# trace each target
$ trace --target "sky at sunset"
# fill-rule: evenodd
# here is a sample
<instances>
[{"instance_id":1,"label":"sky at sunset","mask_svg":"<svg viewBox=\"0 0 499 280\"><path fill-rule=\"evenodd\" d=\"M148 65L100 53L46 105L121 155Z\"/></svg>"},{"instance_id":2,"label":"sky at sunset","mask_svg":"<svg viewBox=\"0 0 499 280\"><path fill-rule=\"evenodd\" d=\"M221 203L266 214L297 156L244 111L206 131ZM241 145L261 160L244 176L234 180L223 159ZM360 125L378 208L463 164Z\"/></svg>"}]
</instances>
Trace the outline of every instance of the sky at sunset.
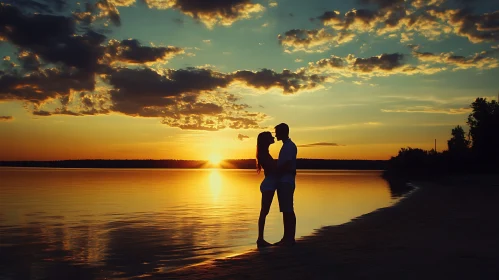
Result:
<instances>
[{"instance_id":1,"label":"sky at sunset","mask_svg":"<svg viewBox=\"0 0 499 280\"><path fill-rule=\"evenodd\" d=\"M436 138L438 150L446 149L451 130L457 124L465 127L470 105L477 96L497 100L499 89L499 1L447 0L212 0L104 0L94 1L52 0L0 0L0 160L117 159L208 159L215 155L224 158L254 158L257 134L285 121L290 127L290 137L298 145L298 158L357 159L388 159L404 147L432 149ZM276 158L281 144L271 145L271 154Z\"/></svg>"}]
</instances>

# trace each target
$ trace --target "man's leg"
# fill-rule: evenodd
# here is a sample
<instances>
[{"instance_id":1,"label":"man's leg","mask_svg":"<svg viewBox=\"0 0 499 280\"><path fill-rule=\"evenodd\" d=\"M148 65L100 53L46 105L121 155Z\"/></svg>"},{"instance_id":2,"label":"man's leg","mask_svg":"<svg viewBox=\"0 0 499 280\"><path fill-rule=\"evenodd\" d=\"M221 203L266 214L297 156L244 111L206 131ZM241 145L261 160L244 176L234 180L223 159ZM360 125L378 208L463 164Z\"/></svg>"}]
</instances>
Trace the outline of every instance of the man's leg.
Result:
<instances>
[{"instance_id":1,"label":"man's leg","mask_svg":"<svg viewBox=\"0 0 499 280\"><path fill-rule=\"evenodd\" d=\"M296 228L296 217L294 212L293 201L294 192L295 186L292 184L280 183L278 189L278 198L279 202L280 210L283 214L283 218L284 232L282 240L275 244L277 245L290 245L294 244Z\"/></svg>"},{"instance_id":2,"label":"man's leg","mask_svg":"<svg viewBox=\"0 0 499 280\"><path fill-rule=\"evenodd\" d=\"M283 239L290 242L294 243L295 242L296 224L296 216L294 211L290 212L283 212L284 227L285 231Z\"/></svg>"}]
</instances>

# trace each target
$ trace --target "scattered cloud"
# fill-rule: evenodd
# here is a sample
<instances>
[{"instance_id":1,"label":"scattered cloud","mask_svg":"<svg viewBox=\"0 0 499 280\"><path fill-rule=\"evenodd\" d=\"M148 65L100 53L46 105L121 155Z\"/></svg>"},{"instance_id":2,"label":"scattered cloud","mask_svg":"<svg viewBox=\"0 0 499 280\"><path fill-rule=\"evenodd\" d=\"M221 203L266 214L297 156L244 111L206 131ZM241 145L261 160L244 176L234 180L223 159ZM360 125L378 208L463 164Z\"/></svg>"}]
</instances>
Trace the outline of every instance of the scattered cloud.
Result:
<instances>
[{"instance_id":1,"label":"scattered cloud","mask_svg":"<svg viewBox=\"0 0 499 280\"><path fill-rule=\"evenodd\" d=\"M93 91L95 88L95 82L94 77L84 72L76 70L70 71L64 71L57 69L44 69L24 75L6 73L0 74L0 100L21 100L36 104L39 104L45 101L56 98L60 96L67 96L73 91Z\"/></svg>"},{"instance_id":2,"label":"scattered cloud","mask_svg":"<svg viewBox=\"0 0 499 280\"><path fill-rule=\"evenodd\" d=\"M207 44L211 44L211 40L209 39L205 39L207 40L203 40L203 43Z\"/></svg>"},{"instance_id":3,"label":"scattered cloud","mask_svg":"<svg viewBox=\"0 0 499 280\"><path fill-rule=\"evenodd\" d=\"M405 75L430 75L448 70L454 71L474 68L480 70L485 70L499 67L499 52L494 49L477 53L467 57L455 55L452 53L444 53L436 54L428 52L419 52L419 46L413 45L409 45L412 50L412 57L417 58L417 64L412 63L408 63L407 55L399 53L383 54L366 58L356 57L351 54L345 57L332 56L309 64L306 72L327 76L326 81L334 82L340 77L355 77L368 78L376 76ZM355 81L356 84L364 84L366 80Z\"/></svg>"},{"instance_id":4,"label":"scattered cloud","mask_svg":"<svg viewBox=\"0 0 499 280\"><path fill-rule=\"evenodd\" d=\"M304 69L296 72L288 70L283 70L280 74L268 69L263 69L259 71L237 71L231 75L235 80L243 82L248 86L260 89L281 88L284 94L291 94L302 90L315 88L321 83L325 81L325 77L314 74L308 76Z\"/></svg>"},{"instance_id":5,"label":"scattered cloud","mask_svg":"<svg viewBox=\"0 0 499 280\"><path fill-rule=\"evenodd\" d=\"M237 138L241 141L243 141L244 139L248 139L251 137L242 134L238 134Z\"/></svg>"},{"instance_id":6,"label":"scattered cloud","mask_svg":"<svg viewBox=\"0 0 499 280\"><path fill-rule=\"evenodd\" d=\"M76 70L68 72L57 69L41 69L24 76L9 74L0 74L0 100L22 100L30 103L32 113L41 116L47 116L59 114L80 116L85 115L104 114L115 112L131 116L162 118L162 123L183 129L216 130L227 128L241 129L260 128L259 123L266 118L265 114L248 111L249 105L239 103L237 97L225 92L232 83L242 83L251 88L258 89L280 88L286 95L314 87L322 81L318 75L307 76L304 72L294 72L286 70L280 73L265 69L256 72L248 71L238 71L231 73L223 73L204 68L168 69L157 71L147 68L132 69L123 67L109 69L99 75L106 86L102 88L96 88L96 77ZM46 104L57 104L55 109Z\"/></svg>"},{"instance_id":7,"label":"scattered cloud","mask_svg":"<svg viewBox=\"0 0 499 280\"><path fill-rule=\"evenodd\" d=\"M143 0L149 8L162 9L176 9L189 16L205 24L209 29L216 25L223 25L228 26L239 20L252 18L251 17L264 11L265 9L261 4L253 3L249 0L219 0L215 1L195 0Z\"/></svg>"},{"instance_id":8,"label":"scattered cloud","mask_svg":"<svg viewBox=\"0 0 499 280\"><path fill-rule=\"evenodd\" d=\"M384 54L367 58L356 58L351 55L346 59L353 62L352 65L352 69L355 71L368 72L372 72L377 70L380 71L391 71L397 68L399 68L403 65L402 61L404 57L402 54L396 53L391 54Z\"/></svg>"},{"instance_id":9,"label":"scattered cloud","mask_svg":"<svg viewBox=\"0 0 499 280\"><path fill-rule=\"evenodd\" d=\"M473 43L490 42L495 42L499 41L499 10L491 13L477 14L473 14L471 9L460 9L440 11L435 10L431 13L447 20L448 20L455 33L461 36L466 37Z\"/></svg>"},{"instance_id":10,"label":"scattered cloud","mask_svg":"<svg viewBox=\"0 0 499 280\"><path fill-rule=\"evenodd\" d=\"M308 30L292 29L277 37L286 52L304 51L309 52L323 52L338 45L350 42L355 38L364 33L375 35L399 36L402 43L413 40L414 36L422 36L430 40L440 40L452 34L459 36L467 37L472 43L491 42L499 42L499 10L491 13L474 14L470 8L451 9L444 5L445 0L413 0L409 1L399 0L360 0L360 4L367 5L370 9L356 8L342 14L340 11L326 11L311 20L320 22L324 28Z\"/></svg>"},{"instance_id":11,"label":"scattered cloud","mask_svg":"<svg viewBox=\"0 0 499 280\"><path fill-rule=\"evenodd\" d=\"M177 55L185 53L183 49L171 46L167 47L150 47L141 45L138 40L133 39L123 40L124 41L111 40L107 46L105 55L106 59L109 59L114 62L124 62L134 64L140 64L158 62L164 62Z\"/></svg>"},{"instance_id":12,"label":"scattered cloud","mask_svg":"<svg viewBox=\"0 0 499 280\"><path fill-rule=\"evenodd\" d=\"M324 52L332 46L353 40L353 35L348 33L340 33L336 34L332 32L328 31L324 28L320 29L311 30L297 29L293 29L286 32L283 35L279 34L278 39L279 43L285 48L285 52L291 53L301 51L309 53L319 53Z\"/></svg>"},{"instance_id":13,"label":"scattered cloud","mask_svg":"<svg viewBox=\"0 0 499 280\"><path fill-rule=\"evenodd\" d=\"M4 122L13 121L14 118L11 116L0 116L0 122Z\"/></svg>"},{"instance_id":14,"label":"scattered cloud","mask_svg":"<svg viewBox=\"0 0 499 280\"><path fill-rule=\"evenodd\" d=\"M498 54L498 51L484 51L473 55L468 57L456 55L452 53L443 53L437 54L429 52L422 52L414 51L413 55L419 59L420 61L429 62L440 64L445 64L453 67L454 70L474 68L483 70L484 69L491 69L499 67L499 62L497 58Z\"/></svg>"},{"instance_id":15,"label":"scattered cloud","mask_svg":"<svg viewBox=\"0 0 499 280\"><path fill-rule=\"evenodd\" d=\"M254 3L250 0L219 0L215 1L193 0L140 0L139 2L145 3L148 8L164 10L169 9L175 9L190 17L204 24L209 28L213 28L216 25L221 25L228 26L239 20L248 19L263 12L266 9L260 4ZM122 24L118 7L128 7L136 4L137 0L98 0L93 4L86 3L84 10L78 10L73 13L75 19L88 25L93 23L99 20L106 19L118 27ZM183 19L175 19L174 21L179 24L183 24ZM273 7L271 2L270 7Z\"/></svg>"}]
</instances>

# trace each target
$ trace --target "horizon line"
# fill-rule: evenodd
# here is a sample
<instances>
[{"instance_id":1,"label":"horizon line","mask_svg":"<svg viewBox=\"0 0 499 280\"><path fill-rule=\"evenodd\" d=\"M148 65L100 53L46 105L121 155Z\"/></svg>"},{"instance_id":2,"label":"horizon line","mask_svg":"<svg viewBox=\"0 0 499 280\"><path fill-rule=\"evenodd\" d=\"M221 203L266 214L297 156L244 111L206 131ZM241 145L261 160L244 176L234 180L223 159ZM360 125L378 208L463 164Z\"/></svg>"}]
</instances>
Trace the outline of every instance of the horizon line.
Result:
<instances>
[{"instance_id":1,"label":"horizon line","mask_svg":"<svg viewBox=\"0 0 499 280\"><path fill-rule=\"evenodd\" d=\"M208 162L211 160L203 159L145 159L147 158L141 159L107 159L102 158L98 159L64 159L42 160L0 160L0 162L46 162L69 161L111 161L109 160L117 161L119 160L124 161L128 161L132 160L139 161L162 161L166 160L183 161L199 161ZM370 161L387 161L390 159L339 159L317 158L297 158L297 160L336 160L341 161L345 160ZM256 160L253 158L243 158L239 159L223 159L220 161L246 160Z\"/></svg>"}]
</instances>

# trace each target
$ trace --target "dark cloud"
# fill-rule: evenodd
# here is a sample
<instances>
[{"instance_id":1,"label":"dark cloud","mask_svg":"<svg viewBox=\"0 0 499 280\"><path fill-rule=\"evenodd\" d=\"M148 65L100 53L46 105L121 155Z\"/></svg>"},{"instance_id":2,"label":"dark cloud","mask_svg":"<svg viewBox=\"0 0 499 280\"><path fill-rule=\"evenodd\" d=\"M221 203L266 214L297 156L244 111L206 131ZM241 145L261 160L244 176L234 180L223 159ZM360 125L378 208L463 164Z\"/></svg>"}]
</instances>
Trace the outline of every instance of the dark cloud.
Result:
<instances>
[{"instance_id":1,"label":"dark cloud","mask_svg":"<svg viewBox=\"0 0 499 280\"><path fill-rule=\"evenodd\" d=\"M351 35L343 33L339 33L335 34L327 31L323 28L324 29L303 30L305 29L293 29L286 32L283 35L279 34L278 38L280 45L286 48L285 52L294 52L298 51L313 52L323 52L333 45L337 44L351 40Z\"/></svg>"},{"instance_id":2,"label":"dark cloud","mask_svg":"<svg viewBox=\"0 0 499 280\"><path fill-rule=\"evenodd\" d=\"M331 56L331 57L326 59L322 59L316 62L315 65L318 67L323 67L338 68L342 68L346 67L346 62L343 58L335 56Z\"/></svg>"},{"instance_id":3,"label":"dark cloud","mask_svg":"<svg viewBox=\"0 0 499 280\"><path fill-rule=\"evenodd\" d=\"M309 63L306 72L326 76L328 81L332 82L344 77L352 78L353 77L360 77L364 79L376 76L385 76L402 74L404 75L427 74L433 74L445 70L445 68L428 64L414 65L406 64L404 60L405 56L397 52L392 54L382 54L378 56L363 58L358 58L351 54L344 58L333 56L329 58ZM355 83L360 84L357 80Z\"/></svg>"},{"instance_id":4,"label":"dark cloud","mask_svg":"<svg viewBox=\"0 0 499 280\"><path fill-rule=\"evenodd\" d=\"M27 51L21 51L18 56L18 59L23 70L30 72L35 71L35 72L40 70L40 68L41 64L37 55L31 52Z\"/></svg>"},{"instance_id":5,"label":"dark cloud","mask_svg":"<svg viewBox=\"0 0 499 280\"><path fill-rule=\"evenodd\" d=\"M224 74L207 69L190 68L179 70L167 70L161 74L149 69L130 69L124 68L116 70L105 79L114 87L110 92L111 110L132 116L151 117L163 117L162 123L174 127L184 129L213 131L225 128L259 128L258 123L265 118L265 114L246 112L247 105L237 103L238 99L233 95L218 91L226 88L233 80L230 74Z\"/></svg>"},{"instance_id":6,"label":"dark cloud","mask_svg":"<svg viewBox=\"0 0 499 280\"><path fill-rule=\"evenodd\" d=\"M208 1L200 0L139 0L150 8L159 9L176 9L189 16L205 24L210 28L216 24L225 25L229 25L238 20L251 18L255 14L262 12L265 8L261 5L250 0L212 0ZM89 24L101 19L108 19L118 27L121 23L120 15L117 7L127 7L135 4L137 0L99 0L93 4L87 4L84 11L79 10L74 13L75 18L82 22ZM183 23L183 19L175 19L175 23Z\"/></svg>"},{"instance_id":7,"label":"dark cloud","mask_svg":"<svg viewBox=\"0 0 499 280\"><path fill-rule=\"evenodd\" d=\"M237 138L241 141L243 141L245 139L251 138L249 136L241 134L238 134Z\"/></svg>"},{"instance_id":8,"label":"dark cloud","mask_svg":"<svg viewBox=\"0 0 499 280\"><path fill-rule=\"evenodd\" d=\"M23 15L17 8L10 6L0 5L0 37L4 37L10 42L20 48L29 50L48 62L57 63L61 63L89 72L93 72L97 71L98 65L98 61L104 54L104 49L100 44L104 42L105 36L95 32L90 31L82 35L75 35L75 22L69 17L37 14L29 15Z\"/></svg>"},{"instance_id":9,"label":"dark cloud","mask_svg":"<svg viewBox=\"0 0 499 280\"><path fill-rule=\"evenodd\" d=\"M348 29L353 23L357 22L362 24L366 26L369 26L377 22L376 21L376 20L379 16L378 12L364 9L358 9L360 10L356 10L350 11L345 14L344 21L342 28Z\"/></svg>"},{"instance_id":10,"label":"dark cloud","mask_svg":"<svg viewBox=\"0 0 499 280\"><path fill-rule=\"evenodd\" d=\"M159 108L176 104L174 97L178 97L185 93L197 93L214 90L220 87L225 88L230 82L230 78L210 70L199 69L173 70L168 70L164 76L150 69L133 69L123 68L115 71L106 78L108 82L114 89L110 92L113 105L112 109L119 112L132 115L151 116L151 114L160 115Z\"/></svg>"},{"instance_id":11,"label":"dark cloud","mask_svg":"<svg viewBox=\"0 0 499 280\"><path fill-rule=\"evenodd\" d=\"M166 70L162 74L149 69L135 69L121 68L110 74L105 79L113 88L110 92L112 106L111 110L129 115L147 117L164 117L163 123L176 127L194 129L206 128L210 130L222 129L220 127L241 128L258 128L258 121L262 119L264 114L246 112L247 105L237 103L238 99L233 95L220 93L220 90L227 88L230 84L237 81L243 82L250 87L267 89L273 87L281 88L284 93L293 93L303 89L315 87L317 83L321 82L322 78L316 75L307 76L304 72L297 73L286 70L281 73L277 73L267 69L256 72L246 71L239 71L229 74L225 74L207 69L190 68L178 70ZM208 120L216 123L211 126Z\"/></svg>"},{"instance_id":12,"label":"dark cloud","mask_svg":"<svg viewBox=\"0 0 499 280\"><path fill-rule=\"evenodd\" d=\"M36 12L45 13L52 13L56 11L61 11L66 5L66 0L40 0L36 1L32 0L5 0L1 1L5 4L8 4L22 8L24 10L28 10Z\"/></svg>"},{"instance_id":13,"label":"dark cloud","mask_svg":"<svg viewBox=\"0 0 499 280\"><path fill-rule=\"evenodd\" d=\"M403 65L402 61L404 57L402 54L396 53L391 54L383 54L379 56L375 56L367 58L355 58L353 64L353 69L356 71L367 72L371 72L375 70L391 71L402 66Z\"/></svg>"},{"instance_id":14,"label":"dark cloud","mask_svg":"<svg viewBox=\"0 0 499 280\"><path fill-rule=\"evenodd\" d=\"M376 5L380 8L390 8L395 6L402 5L404 4L404 0L359 0L359 3L366 5L370 5L371 4Z\"/></svg>"},{"instance_id":15,"label":"dark cloud","mask_svg":"<svg viewBox=\"0 0 499 280\"><path fill-rule=\"evenodd\" d=\"M33 115L40 116L51 116L52 114L50 112L42 110L38 111L36 111L32 112Z\"/></svg>"},{"instance_id":16,"label":"dark cloud","mask_svg":"<svg viewBox=\"0 0 499 280\"><path fill-rule=\"evenodd\" d=\"M112 1L104 0L98 0L96 4L96 8L100 9L100 13L98 17L108 17L109 19L114 25L119 26L121 25L121 20L119 12L116 7L116 6Z\"/></svg>"},{"instance_id":17,"label":"dark cloud","mask_svg":"<svg viewBox=\"0 0 499 280\"><path fill-rule=\"evenodd\" d=\"M19 100L28 101L37 104L50 99L68 95L73 91L93 91L95 87L95 80L93 76L81 71L65 69L45 69L24 75L9 73L4 73L0 72L0 100Z\"/></svg>"},{"instance_id":18,"label":"dark cloud","mask_svg":"<svg viewBox=\"0 0 499 280\"><path fill-rule=\"evenodd\" d=\"M118 61L130 63L135 63L139 64L151 62L156 62L162 60L166 60L178 54L183 53L182 49L175 47L150 47L141 45L138 40L132 39L128 39L120 42L116 40L111 40L107 49L106 54L110 57L112 61Z\"/></svg>"},{"instance_id":19,"label":"dark cloud","mask_svg":"<svg viewBox=\"0 0 499 280\"><path fill-rule=\"evenodd\" d=\"M6 121L4 122L11 121L14 119L12 116L0 116L0 121Z\"/></svg>"},{"instance_id":20,"label":"dark cloud","mask_svg":"<svg viewBox=\"0 0 499 280\"><path fill-rule=\"evenodd\" d=\"M317 142L319 143L304 144L296 146L299 147L332 147L339 146L343 146L345 145L340 145L336 143L324 142Z\"/></svg>"},{"instance_id":21,"label":"dark cloud","mask_svg":"<svg viewBox=\"0 0 499 280\"><path fill-rule=\"evenodd\" d=\"M354 9L349 11L343 16L337 11L327 11L316 18L325 26L331 28L331 31L324 28L308 30L298 29L293 29L286 32L282 35L278 36L279 43L286 48L286 52L302 51L309 52L323 52L331 47L335 45L346 43L351 41L355 37L354 31L371 31L386 17L386 13L364 9ZM394 12L389 13L394 14Z\"/></svg>"},{"instance_id":22,"label":"dark cloud","mask_svg":"<svg viewBox=\"0 0 499 280\"><path fill-rule=\"evenodd\" d=\"M210 27L216 24L229 25L238 20L243 19L250 18L253 13L263 12L264 8L261 4L254 3L250 0L213 0L209 1L201 0L173 0L169 1L147 0L143 0L150 8L167 9L172 8L177 9Z\"/></svg>"},{"instance_id":23,"label":"dark cloud","mask_svg":"<svg viewBox=\"0 0 499 280\"><path fill-rule=\"evenodd\" d=\"M452 53L439 53L439 54L428 52L423 52L413 51L413 56L424 62L429 62L442 64L457 67L453 69L466 69L470 68L485 69L490 69L499 67L499 62L497 57L499 50L492 50L490 51L484 51L470 56L466 56L456 55Z\"/></svg>"},{"instance_id":24,"label":"dark cloud","mask_svg":"<svg viewBox=\"0 0 499 280\"><path fill-rule=\"evenodd\" d=\"M326 11L324 14L316 18L319 19L323 24L327 25L331 25L336 23L340 23L342 22L342 18L339 12L333 11Z\"/></svg>"},{"instance_id":25,"label":"dark cloud","mask_svg":"<svg viewBox=\"0 0 499 280\"><path fill-rule=\"evenodd\" d=\"M73 12L73 17L79 22L83 24L88 26L95 22L104 20L104 24L110 22L116 26L121 26L121 18L117 6L129 6L136 2L133 0L98 0L92 3L86 2L84 6L84 10L78 9Z\"/></svg>"},{"instance_id":26,"label":"dark cloud","mask_svg":"<svg viewBox=\"0 0 499 280\"><path fill-rule=\"evenodd\" d=\"M238 71L233 74L234 79L245 82L249 86L259 88L268 89L274 87L281 88L285 94L295 93L301 90L313 88L324 81L324 77L316 75L307 75L305 71L293 72L289 70L284 70L281 74L268 69L264 69L256 72L250 71Z\"/></svg>"},{"instance_id":27,"label":"dark cloud","mask_svg":"<svg viewBox=\"0 0 499 280\"><path fill-rule=\"evenodd\" d=\"M445 12L449 19L450 23L458 29L458 34L467 37L471 42L478 43L486 41L499 41L499 11L477 15L472 13L471 9L460 9L462 10L454 11L450 10Z\"/></svg>"},{"instance_id":28,"label":"dark cloud","mask_svg":"<svg viewBox=\"0 0 499 280\"><path fill-rule=\"evenodd\" d=\"M278 36L279 43L284 46L286 52L302 51L311 52L323 52L336 45L349 42L361 33L373 33L377 36L391 34L393 38L400 36L400 41L404 43L411 40L417 35L433 40L439 40L451 34L467 37L471 41L475 43L499 41L499 11L490 12L481 14L474 14L469 4L473 2L481 7L484 3L480 1L459 1L433 0L360 0L359 2L367 6L366 8L349 10L343 15L338 11L326 11L321 15L310 20L319 20L325 28L309 30L292 29ZM459 9L449 8L456 6L465 7ZM394 32L402 32L398 34Z\"/></svg>"}]
</instances>

